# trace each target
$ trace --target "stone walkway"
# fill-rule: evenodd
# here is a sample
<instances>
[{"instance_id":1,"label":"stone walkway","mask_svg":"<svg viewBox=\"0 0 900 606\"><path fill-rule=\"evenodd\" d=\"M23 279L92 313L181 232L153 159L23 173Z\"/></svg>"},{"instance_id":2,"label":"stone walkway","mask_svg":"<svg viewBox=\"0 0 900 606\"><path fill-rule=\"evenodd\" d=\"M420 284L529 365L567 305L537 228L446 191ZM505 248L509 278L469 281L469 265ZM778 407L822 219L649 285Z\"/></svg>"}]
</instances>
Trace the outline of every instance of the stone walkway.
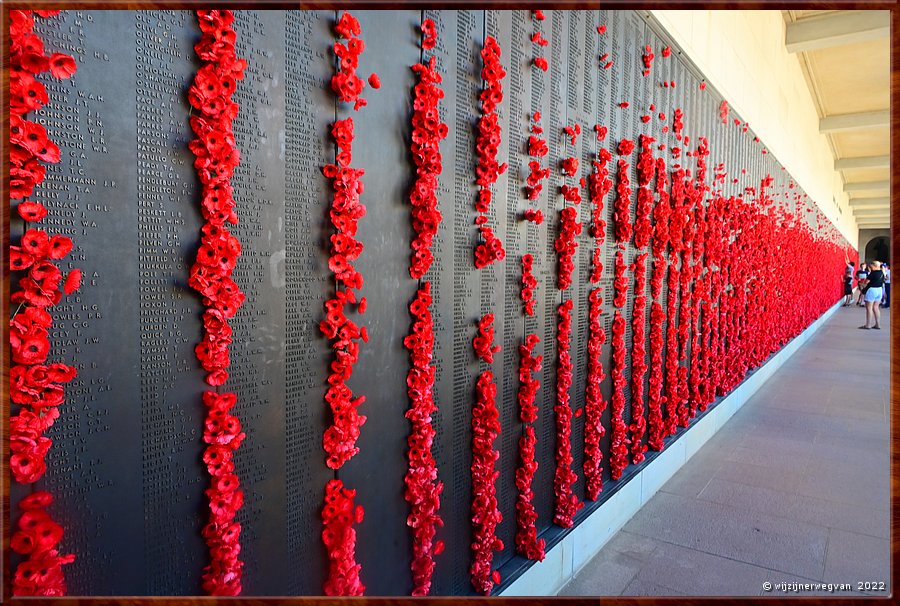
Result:
<instances>
[{"instance_id":1,"label":"stone walkway","mask_svg":"<svg viewBox=\"0 0 900 606\"><path fill-rule=\"evenodd\" d=\"M889 386L889 314L882 313L882 331L856 329L864 321L864 309L842 307L608 543L561 591L559 595L711 596L720 595L756 596L849 595L844 592L813 591L798 593L764 590L764 583L848 583L857 594L857 582L884 582L887 591L866 591L879 596L889 596L890 547Z\"/></svg>"}]
</instances>

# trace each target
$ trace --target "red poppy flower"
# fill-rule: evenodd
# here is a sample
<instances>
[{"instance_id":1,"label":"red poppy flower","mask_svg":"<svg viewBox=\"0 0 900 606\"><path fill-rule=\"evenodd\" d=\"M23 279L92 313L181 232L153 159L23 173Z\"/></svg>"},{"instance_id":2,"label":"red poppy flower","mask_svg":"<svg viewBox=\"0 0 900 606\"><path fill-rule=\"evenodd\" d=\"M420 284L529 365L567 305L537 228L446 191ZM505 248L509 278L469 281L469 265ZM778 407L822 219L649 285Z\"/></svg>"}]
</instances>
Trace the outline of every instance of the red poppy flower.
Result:
<instances>
[{"instance_id":1,"label":"red poppy flower","mask_svg":"<svg viewBox=\"0 0 900 606\"><path fill-rule=\"evenodd\" d=\"M20 216L27 222L37 222L44 218L47 214L47 209L41 204L29 201L24 201L17 206L17 210Z\"/></svg>"},{"instance_id":2,"label":"red poppy flower","mask_svg":"<svg viewBox=\"0 0 900 606\"><path fill-rule=\"evenodd\" d=\"M23 251L35 257L42 258L48 256L49 239L48 235L44 232L33 229L30 229L22 236L21 245Z\"/></svg>"},{"instance_id":3,"label":"red poppy flower","mask_svg":"<svg viewBox=\"0 0 900 606\"><path fill-rule=\"evenodd\" d=\"M25 511L44 509L53 503L53 495L46 491L36 491L23 498L18 504L19 508Z\"/></svg>"},{"instance_id":4,"label":"red poppy flower","mask_svg":"<svg viewBox=\"0 0 900 606\"><path fill-rule=\"evenodd\" d=\"M49 240L48 255L51 259L61 259L67 255L72 249L72 242L70 238L58 235L55 235Z\"/></svg>"},{"instance_id":5,"label":"red poppy flower","mask_svg":"<svg viewBox=\"0 0 900 606\"><path fill-rule=\"evenodd\" d=\"M55 78L66 79L74 75L77 69L77 65L72 57L61 53L55 53L50 57L49 66L50 72Z\"/></svg>"},{"instance_id":6,"label":"red poppy flower","mask_svg":"<svg viewBox=\"0 0 900 606\"><path fill-rule=\"evenodd\" d=\"M16 452L11 455L10 460L10 470L15 480L22 484L30 484L35 482L43 475L46 470L46 464L43 455L32 452Z\"/></svg>"}]
</instances>

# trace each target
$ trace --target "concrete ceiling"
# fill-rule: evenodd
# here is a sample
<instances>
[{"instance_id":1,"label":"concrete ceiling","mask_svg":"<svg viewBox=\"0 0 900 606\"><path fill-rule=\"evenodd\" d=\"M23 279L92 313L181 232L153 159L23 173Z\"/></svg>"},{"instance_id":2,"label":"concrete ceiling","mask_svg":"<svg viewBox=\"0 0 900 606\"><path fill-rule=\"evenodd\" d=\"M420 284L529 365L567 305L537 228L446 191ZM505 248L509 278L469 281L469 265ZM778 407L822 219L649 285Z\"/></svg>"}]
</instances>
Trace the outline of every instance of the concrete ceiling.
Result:
<instances>
[{"instance_id":1,"label":"concrete ceiling","mask_svg":"<svg viewBox=\"0 0 900 606\"><path fill-rule=\"evenodd\" d=\"M890 131L889 126L890 88L890 12L884 11L815 10L784 10L783 14L786 24L785 44L789 51L797 53L820 117L820 130L828 139L835 158L835 169L840 172L858 223L880 227L889 227ZM861 220L858 208L866 207L865 219Z\"/></svg>"}]
</instances>

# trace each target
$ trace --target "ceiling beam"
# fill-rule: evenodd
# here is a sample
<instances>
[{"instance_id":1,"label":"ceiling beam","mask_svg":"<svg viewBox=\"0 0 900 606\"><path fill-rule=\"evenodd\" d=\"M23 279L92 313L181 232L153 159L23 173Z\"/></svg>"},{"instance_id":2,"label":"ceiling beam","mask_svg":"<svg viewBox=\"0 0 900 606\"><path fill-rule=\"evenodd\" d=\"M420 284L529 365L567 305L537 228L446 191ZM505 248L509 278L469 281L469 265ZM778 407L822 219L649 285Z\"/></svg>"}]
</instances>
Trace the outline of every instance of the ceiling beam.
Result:
<instances>
[{"instance_id":1,"label":"ceiling beam","mask_svg":"<svg viewBox=\"0 0 900 606\"><path fill-rule=\"evenodd\" d=\"M890 155L876 156L853 157L834 159L834 169L837 170L875 168L890 168Z\"/></svg>"},{"instance_id":2,"label":"ceiling beam","mask_svg":"<svg viewBox=\"0 0 900 606\"><path fill-rule=\"evenodd\" d=\"M819 130L821 134L849 131L869 128L888 128L890 125L890 110L884 110L882 111L875 111L841 114L830 115L820 119Z\"/></svg>"},{"instance_id":3,"label":"ceiling beam","mask_svg":"<svg viewBox=\"0 0 900 606\"><path fill-rule=\"evenodd\" d=\"M889 37L890 31L890 11L868 11L840 11L819 17L804 19L786 25L785 44L787 51L793 53L827 48Z\"/></svg>"},{"instance_id":4,"label":"ceiling beam","mask_svg":"<svg viewBox=\"0 0 900 606\"><path fill-rule=\"evenodd\" d=\"M890 213L889 209L880 210L871 212L854 212L854 217L856 217L858 221L862 220L875 219L888 219Z\"/></svg>"},{"instance_id":5,"label":"ceiling beam","mask_svg":"<svg viewBox=\"0 0 900 606\"><path fill-rule=\"evenodd\" d=\"M873 198L850 198L849 201L851 208L886 207L890 205L890 197L875 197Z\"/></svg>"},{"instance_id":6,"label":"ceiling beam","mask_svg":"<svg viewBox=\"0 0 900 606\"><path fill-rule=\"evenodd\" d=\"M887 179L880 181L856 182L844 183L844 191L849 193L873 191L881 191L888 192L890 189L890 183Z\"/></svg>"}]
</instances>

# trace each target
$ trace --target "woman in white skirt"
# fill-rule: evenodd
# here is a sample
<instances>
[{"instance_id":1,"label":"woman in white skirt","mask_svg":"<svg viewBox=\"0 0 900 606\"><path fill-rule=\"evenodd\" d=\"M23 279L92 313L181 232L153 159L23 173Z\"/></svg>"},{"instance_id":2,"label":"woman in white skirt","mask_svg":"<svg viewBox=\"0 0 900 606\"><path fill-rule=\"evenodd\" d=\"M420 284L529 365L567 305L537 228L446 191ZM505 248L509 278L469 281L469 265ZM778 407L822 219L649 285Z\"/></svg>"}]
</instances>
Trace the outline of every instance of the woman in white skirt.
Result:
<instances>
[{"instance_id":1,"label":"woman in white skirt","mask_svg":"<svg viewBox=\"0 0 900 606\"><path fill-rule=\"evenodd\" d=\"M864 298L866 310L866 320L865 325L858 327L861 329L869 329L870 320L874 319L874 325L870 328L880 329L880 303L883 295L884 281L884 275L879 261L873 261L870 265L870 271L865 281L865 289Z\"/></svg>"}]
</instances>

